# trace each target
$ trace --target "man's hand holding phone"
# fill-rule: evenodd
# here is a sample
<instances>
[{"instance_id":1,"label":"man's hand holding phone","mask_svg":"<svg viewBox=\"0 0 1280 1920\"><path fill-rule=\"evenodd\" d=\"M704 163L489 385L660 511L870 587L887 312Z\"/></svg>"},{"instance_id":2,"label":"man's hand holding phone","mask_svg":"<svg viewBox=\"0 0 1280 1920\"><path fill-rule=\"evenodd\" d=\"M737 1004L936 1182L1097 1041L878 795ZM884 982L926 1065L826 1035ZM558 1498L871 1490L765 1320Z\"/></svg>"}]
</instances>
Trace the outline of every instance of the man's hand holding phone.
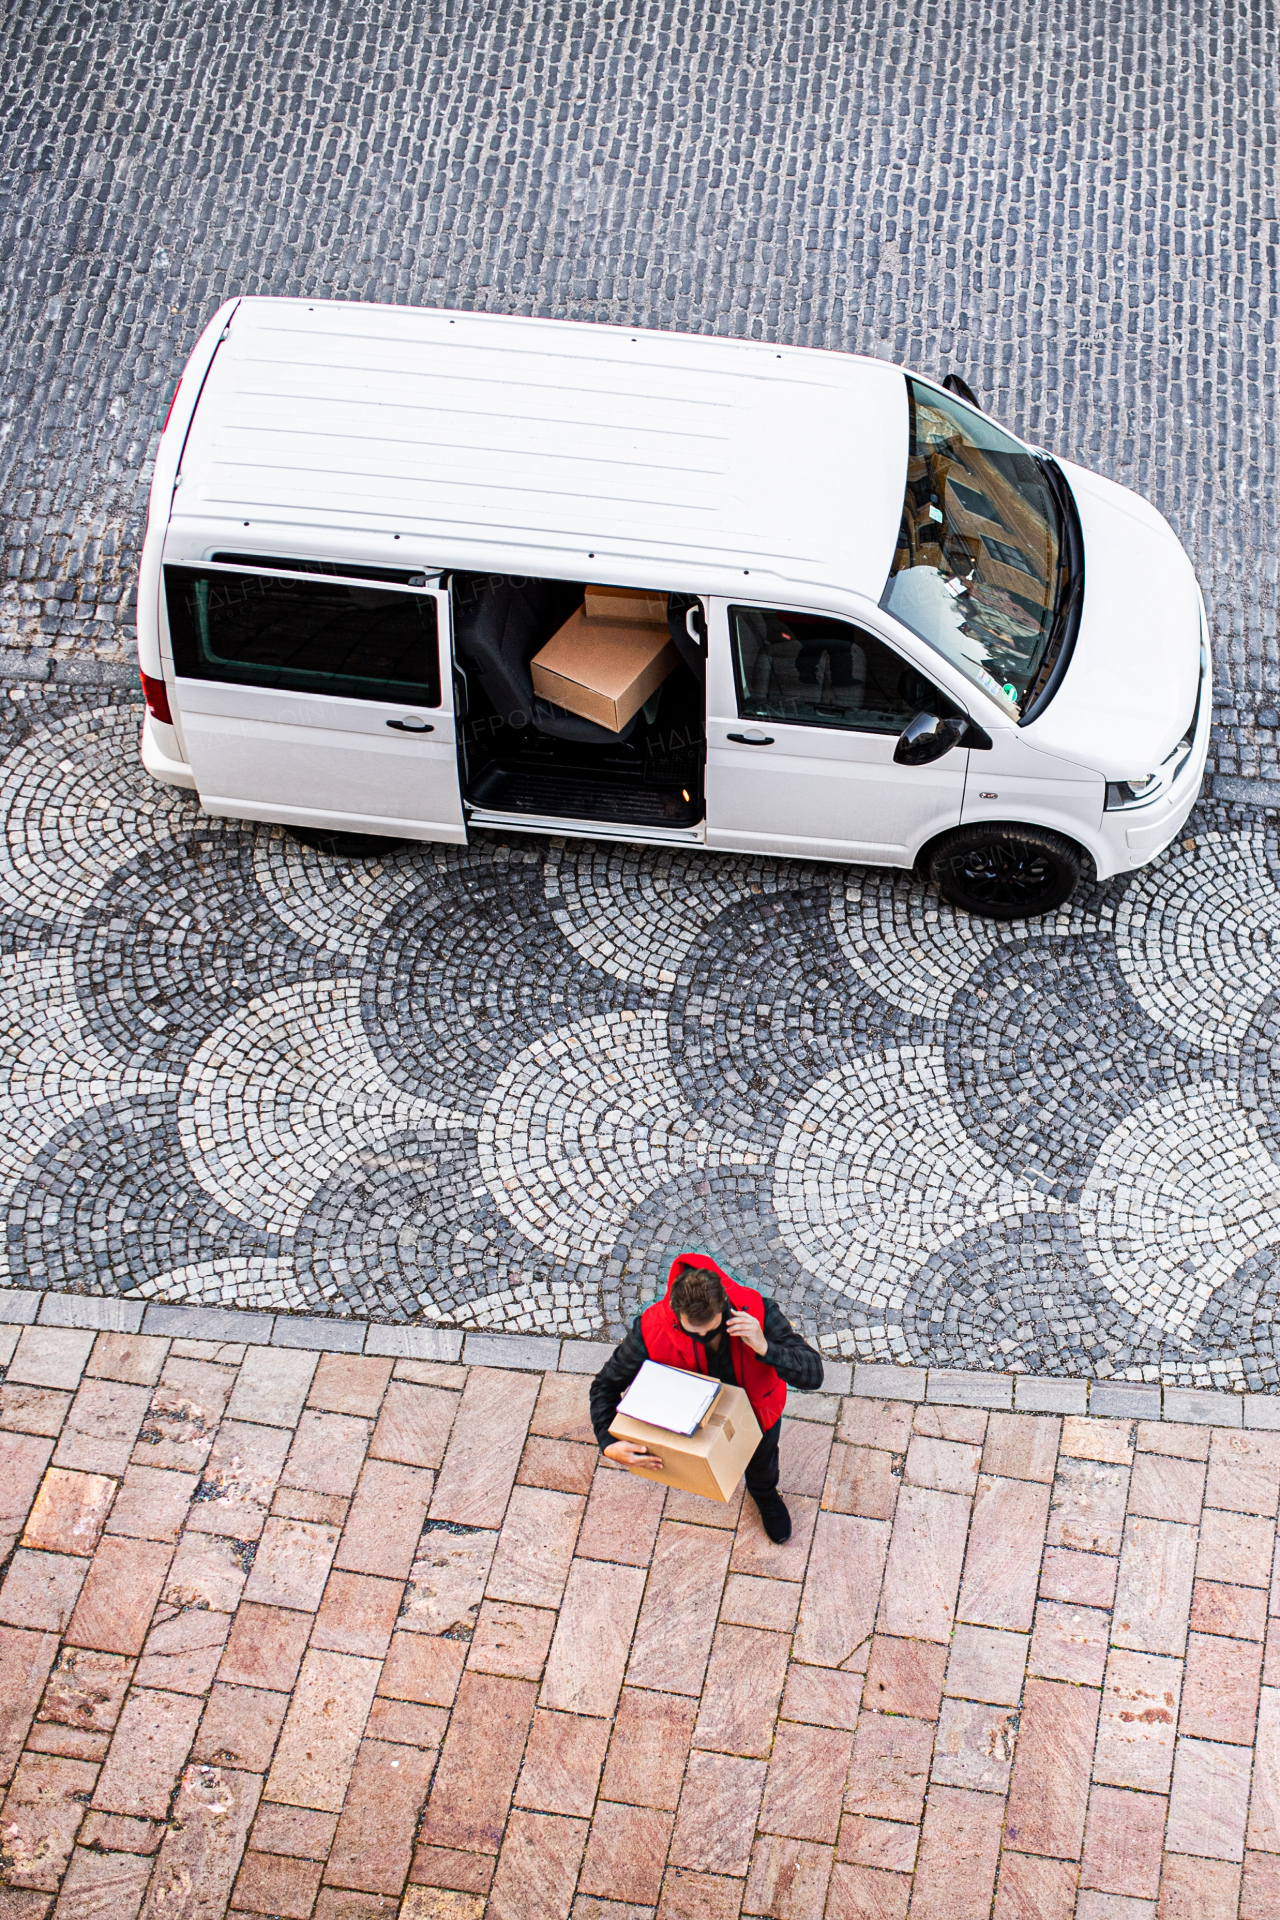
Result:
<instances>
[{"instance_id":1,"label":"man's hand holding phone","mask_svg":"<svg viewBox=\"0 0 1280 1920\"><path fill-rule=\"evenodd\" d=\"M643 1444L635 1441L621 1439L614 1442L604 1450L605 1456L626 1467L646 1467L662 1469L664 1463L659 1456L649 1453Z\"/></svg>"},{"instance_id":2,"label":"man's hand holding phone","mask_svg":"<svg viewBox=\"0 0 1280 1920\"><path fill-rule=\"evenodd\" d=\"M728 1317L725 1329L730 1336L741 1340L760 1356L767 1352L768 1342L761 1323L745 1311L737 1310Z\"/></svg>"}]
</instances>

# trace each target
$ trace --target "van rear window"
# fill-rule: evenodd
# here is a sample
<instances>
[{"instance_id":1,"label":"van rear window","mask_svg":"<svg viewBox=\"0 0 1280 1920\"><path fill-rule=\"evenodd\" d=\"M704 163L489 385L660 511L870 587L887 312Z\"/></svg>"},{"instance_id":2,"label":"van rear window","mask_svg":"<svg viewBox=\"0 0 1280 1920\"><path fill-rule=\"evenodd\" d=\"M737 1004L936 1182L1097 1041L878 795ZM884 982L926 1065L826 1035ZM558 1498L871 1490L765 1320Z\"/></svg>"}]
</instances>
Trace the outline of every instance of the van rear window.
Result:
<instances>
[{"instance_id":1,"label":"van rear window","mask_svg":"<svg viewBox=\"0 0 1280 1920\"><path fill-rule=\"evenodd\" d=\"M295 580L254 573L165 566L166 598L175 669L178 676L356 699L435 706L441 703L436 603L435 596L324 578Z\"/></svg>"}]
</instances>

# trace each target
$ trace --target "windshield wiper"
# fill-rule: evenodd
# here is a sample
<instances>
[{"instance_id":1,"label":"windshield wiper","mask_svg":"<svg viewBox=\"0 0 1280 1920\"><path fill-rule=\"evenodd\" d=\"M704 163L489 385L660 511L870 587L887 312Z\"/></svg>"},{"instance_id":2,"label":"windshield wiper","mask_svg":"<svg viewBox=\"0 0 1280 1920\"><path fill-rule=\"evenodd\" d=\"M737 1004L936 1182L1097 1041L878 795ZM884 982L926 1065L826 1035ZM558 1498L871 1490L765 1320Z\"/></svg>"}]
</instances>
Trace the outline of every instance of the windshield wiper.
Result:
<instances>
[{"instance_id":1,"label":"windshield wiper","mask_svg":"<svg viewBox=\"0 0 1280 1920\"><path fill-rule=\"evenodd\" d=\"M1078 631L1084 588L1084 544L1078 513L1070 486L1056 460L1046 455L1035 456L1052 493L1059 513L1059 582L1048 646L1018 725L1026 726L1044 711L1060 686L1071 660Z\"/></svg>"}]
</instances>

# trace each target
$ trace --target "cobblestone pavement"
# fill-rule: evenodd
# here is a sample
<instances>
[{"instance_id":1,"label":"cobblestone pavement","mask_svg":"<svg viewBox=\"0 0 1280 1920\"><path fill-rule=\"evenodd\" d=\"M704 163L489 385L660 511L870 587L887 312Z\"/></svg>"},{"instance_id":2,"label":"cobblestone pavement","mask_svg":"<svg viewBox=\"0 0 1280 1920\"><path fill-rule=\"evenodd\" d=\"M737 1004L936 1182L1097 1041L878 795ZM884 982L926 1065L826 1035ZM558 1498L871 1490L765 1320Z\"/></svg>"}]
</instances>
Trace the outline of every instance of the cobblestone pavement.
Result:
<instances>
[{"instance_id":1,"label":"cobblestone pavement","mask_svg":"<svg viewBox=\"0 0 1280 1920\"><path fill-rule=\"evenodd\" d=\"M519 311L870 350L938 373L956 366L1016 430L1154 497L1191 548L1217 634L1217 772L1276 778L1280 673L1276 613L1277 75L1275 9L1246 0L1083 0L832 3L532 0L518 8L495 0L322 0L303 9L255 0L14 0L0 25L8 167L0 192L5 251L0 521L6 553L1 621L11 673L93 672L125 655L148 458L177 372L204 319L228 293L306 294Z\"/></svg>"},{"instance_id":2,"label":"cobblestone pavement","mask_svg":"<svg viewBox=\"0 0 1280 1920\"><path fill-rule=\"evenodd\" d=\"M1178 847L1149 869L1087 892L1053 920L1001 926L956 915L905 874L535 840L392 849L377 862L334 861L280 830L209 820L190 796L152 784L137 762L138 707L103 690L10 689L0 742L0 1284L130 1298L573 1335L621 1331L684 1244L709 1244L763 1286L830 1356L1255 1389L1278 1386L1280 849L1274 820L1253 810L1203 806Z\"/></svg>"},{"instance_id":3,"label":"cobblestone pavement","mask_svg":"<svg viewBox=\"0 0 1280 1920\"><path fill-rule=\"evenodd\" d=\"M772 1547L749 1501L723 1506L656 1487L600 1461L586 1417L586 1376L35 1325L0 1329L0 1565L0 1910L7 1920L192 1920L219 1915L378 1920L903 1920L906 1914L1022 1920L1273 1920L1280 1907L1280 1434L1230 1425L1070 1417L831 1393L792 1396L780 1451L794 1538ZM921 1391L884 1368L882 1389Z\"/></svg>"}]
</instances>

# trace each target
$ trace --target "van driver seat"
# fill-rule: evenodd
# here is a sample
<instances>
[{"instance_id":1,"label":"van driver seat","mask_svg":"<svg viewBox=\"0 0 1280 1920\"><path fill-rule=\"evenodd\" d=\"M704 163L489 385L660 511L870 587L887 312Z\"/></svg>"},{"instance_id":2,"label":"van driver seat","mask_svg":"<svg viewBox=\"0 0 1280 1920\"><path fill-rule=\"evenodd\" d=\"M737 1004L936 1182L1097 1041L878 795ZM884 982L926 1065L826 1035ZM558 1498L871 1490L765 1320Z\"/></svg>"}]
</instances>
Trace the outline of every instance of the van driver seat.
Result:
<instances>
[{"instance_id":1,"label":"van driver seat","mask_svg":"<svg viewBox=\"0 0 1280 1920\"><path fill-rule=\"evenodd\" d=\"M466 664L474 670L497 714L515 729L532 725L539 733L577 744L616 745L628 739L640 720L637 713L618 733L556 707L535 694L529 662L583 602L583 588L578 584L536 580L517 583L459 576L456 580L455 617L459 650Z\"/></svg>"}]
</instances>

